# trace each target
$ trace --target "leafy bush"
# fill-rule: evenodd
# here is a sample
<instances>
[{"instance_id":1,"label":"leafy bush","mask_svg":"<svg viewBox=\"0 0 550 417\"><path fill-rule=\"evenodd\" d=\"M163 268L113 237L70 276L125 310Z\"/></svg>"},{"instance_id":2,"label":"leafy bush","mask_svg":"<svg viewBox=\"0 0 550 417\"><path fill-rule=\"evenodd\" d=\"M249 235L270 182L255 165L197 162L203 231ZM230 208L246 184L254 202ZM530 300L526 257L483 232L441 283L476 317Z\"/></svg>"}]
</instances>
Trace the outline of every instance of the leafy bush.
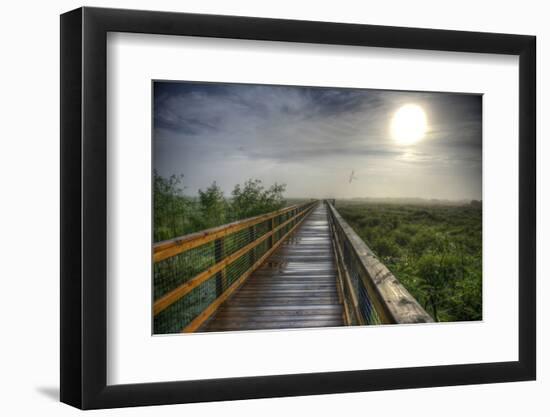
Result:
<instances>
[{"instance_id":1,"label":"leafy bush","mask_svg":"<svg viewBox=\"0 0 550 417\"><path fill-rule=\"evenodd\" d=\"M239 219L251 217L279 209L285 206L286 202L284 199L283 194L286 188L286 185L276 183L266 189L263 186L261 181L257 179L254 180L250 179L245 182L243 186L237 184L232 192L232 199L231 208L235 218Z\"/></svg>"},{"instance_id":2,"label":"leafy bush","mask_svg":"<svg viewBox=\"0 0 550 417\"><path fill-rule=\"evenodd\" d=\"M386 258L394 258L399 256L400 252L399 246L395 244L395 243L391 238L387 237L381 237L374 242L375 252L379 257Z\"/></svg>"},{"instance_id":3,"label":"leafy bush","mask_svg":"<svg viewBox=\"0 0 550 417\"><path fill-rule=\"evenodd\" d=\"M194 217L192 216L193 204L191 200L183 195L183 175L178 176L174 175L168 178L164 178L155 171L153 181L154 240L159 241L168 239L178 235L184 234L193 229Z\"/></svg>"},{"instance_id":4,"label":"leafy bush","mask_svg":"<svg viewBox=\"0 0 550 417\"><path fill-rule=\"evenodd\" d=\"M274 184L266 189L259 179L249 179L242 185L237 184L231 193L232 199L226 199L223 191L215 181L204 190L198 190L198 197L192 197L184 195L183 175L173 175L168 178L161 177L155 170L154 174L153 189L154 229L153 233L155 242L168 239L225 224L229 222L246 218L274 211L287 205L283 195L286 188L284 184Z\"/></svg>"},{"instance_id":5,"label":"leafy bush","mask_svg":"<svg viewBox=\"0 0 550 417\"><path fill-rule=\"evenodd\" d=\"M402 230L398 229L397 231L393 233L393 240L401 247L407 247L410 243L411 239L411 235L408 233Z\"/></svg>"},{"instance_id":6,"label":"leafy bush","mask_svg":"<svg viewBox=\"0 0 550 417\"><path fill-rule=\"evenodd\" d=\"M438 313L438 309L444 300L449 298L456 288L456 280L458 276L459 264L457 256L453 254L442 253L440 254L429 253L422 256L418 261L416 266L417 274L422 280L421 286L427 297L427 301L431 308L432 315L435 320L439 320Z\"/></svg>"},{"instance_id":7,"label":"leafy bush","mask_svg":"<svg viewBox=\"0 0 550 417\"><path fill-rule=\"evenodd\" d=\"M198 189L201 215L201 224L202 228L209 228L226 223L227 209L227 204L224 198L223 190L214 182L204 191Z\"/></svg>"},{"instance_id":8,"label":"leafy bush","mask_svg":"<svg viewBox=\"0 0 550 417\"><path fill-rule=\"evenodd\" d=\"M432 232L431 234L427 229L422 229L411 239L410 250L414 257L419 258L429 249L436 245L435 239Z\"/></svg>"}]
</instances>

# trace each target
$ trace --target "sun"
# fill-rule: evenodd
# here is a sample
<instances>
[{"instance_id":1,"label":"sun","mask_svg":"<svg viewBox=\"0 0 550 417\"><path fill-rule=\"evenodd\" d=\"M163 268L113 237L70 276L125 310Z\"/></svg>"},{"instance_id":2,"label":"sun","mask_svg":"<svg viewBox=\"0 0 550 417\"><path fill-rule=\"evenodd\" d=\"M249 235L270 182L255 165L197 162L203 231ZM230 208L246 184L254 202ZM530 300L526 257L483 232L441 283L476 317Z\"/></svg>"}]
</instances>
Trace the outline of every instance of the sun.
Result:
<instances>
[{"instance_id":1,"label":"sun","mask_svg":"<svg viewBox=\"0 0 550 417\"><path fill-rule=\"evenodd\" d=\"M427 125L426 115L421 106L414 104L406 104L399 108L394 115L391 122L391 135L396 142L402 145L410 145L415 143L422 139L426 133Z\"/></svg>"}]
</instances>

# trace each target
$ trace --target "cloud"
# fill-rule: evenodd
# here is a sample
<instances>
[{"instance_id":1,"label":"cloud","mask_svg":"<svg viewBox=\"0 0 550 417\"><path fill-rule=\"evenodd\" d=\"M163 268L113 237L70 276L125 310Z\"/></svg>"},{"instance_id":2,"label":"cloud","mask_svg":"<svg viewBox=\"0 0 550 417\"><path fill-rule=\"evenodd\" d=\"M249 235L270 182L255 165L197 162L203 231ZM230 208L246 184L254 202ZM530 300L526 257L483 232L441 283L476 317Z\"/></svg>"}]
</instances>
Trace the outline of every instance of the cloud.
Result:
<instances>
[{"instance_id":1,"label":"cloud","mask_svg":"<svg viewBox=\"0 0 550 417\"><path fill-rule=\"evenodd\" d=\"M387 175L388 167L400 175L417 175L420 167L424 173L427 168L439 173L450 165L469 167L481 163L481 97L455 94L402 92L394 91L227 84L155 82L154 95L154 132L155 168L163 174L184 173L192 184L189 189L198 189L206 179L216 175L234 181L246 177L263 176L269 181L283 177L295 184L296 180L273 170L285 170L304 177L304 171L316 172L320 175L331 167L326 177L352 169L369 166L370 177ZM426 139L418 143L414 149L398 146L389 136L389 124L393 113L399 106L412 101L425 108L431 128ZM237 167L246 167L248 172L227 172ZM469 190L481 189L480 184L469 185ZM307 192L307 185L303 185L296 193ZM289 184L288 191L293 191L293 186ZM265 167L272 167L271 174ZM309 178L310 184L317 179Z\"/></svg>"}]
</instances>

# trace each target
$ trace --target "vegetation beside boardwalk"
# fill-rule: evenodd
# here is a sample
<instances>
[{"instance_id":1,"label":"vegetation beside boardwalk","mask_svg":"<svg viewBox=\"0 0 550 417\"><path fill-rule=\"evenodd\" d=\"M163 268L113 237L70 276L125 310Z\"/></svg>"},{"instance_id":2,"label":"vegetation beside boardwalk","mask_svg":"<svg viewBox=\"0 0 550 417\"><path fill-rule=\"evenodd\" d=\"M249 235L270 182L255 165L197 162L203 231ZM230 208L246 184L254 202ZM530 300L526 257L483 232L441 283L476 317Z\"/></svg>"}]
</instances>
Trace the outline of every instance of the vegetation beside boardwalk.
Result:
<instances>
[{"instance_id":1,"label":"vegetation beside boardwalk","mask_svg":"<svg viewBox=\"0 0 550 417\"><path fill-rule=\"evenodd\" d=\"M237 184L232 191L230 197L226 198L223 191L215 181L206 189L198 191L198 197L191 197L184 194L184 177L173 175L168 178L162 177L155 170L154 175L153 205L154 213L154 241L156 242L169 239L231 222L277 210L286 206L287 202L283 196L286 186L276 183L266 188L259 179L249 179L243 184Z\"/></svg>"},{"instance_id":2,"label":"vegetation beside boardwalk","mask_svg":"<svg viewBox=\"0 0 550 417\"><path fill-rule=\"evenodd\" d=\"M482 316L482 214L481 203L477 201L462 205L355 202L337 201L337 210L342 216L409 291L437 321L463 321L480 320Z\"/></svg>"},{"instance_id":3,"label":"vegetation beside boardwalk","mask_svg":"<svg viewBox=\"0 0 550 417\"><path fill-rule=\"evenodd\" d=\"M198 191L198 196L189 196L185 194L185 178L181 176L162 177L155 172L153 193L154 225L153 233L155 242L169 239L250 217L271 212L296 202L284 200L285 185L275 184L265 187L259 179L250 179L241 184L236 185L227 197L216 181L206 188ZM216 242L213 241L153 264L153 295L156 300L218 262L216 251ZM179 332L219 296L217 279L209 279L178 300L154 317L154 333L158 334ZM245 272L255 260L247 253L224 269L226 283L223 290ZM223 239L222 255L235 252L251 240L250 230L246 229L227 236ZM268 245L267 240L252 251L258 251ZM256 225L256 230L262 231L262 225Z\"/></svg>"}]
</instances>

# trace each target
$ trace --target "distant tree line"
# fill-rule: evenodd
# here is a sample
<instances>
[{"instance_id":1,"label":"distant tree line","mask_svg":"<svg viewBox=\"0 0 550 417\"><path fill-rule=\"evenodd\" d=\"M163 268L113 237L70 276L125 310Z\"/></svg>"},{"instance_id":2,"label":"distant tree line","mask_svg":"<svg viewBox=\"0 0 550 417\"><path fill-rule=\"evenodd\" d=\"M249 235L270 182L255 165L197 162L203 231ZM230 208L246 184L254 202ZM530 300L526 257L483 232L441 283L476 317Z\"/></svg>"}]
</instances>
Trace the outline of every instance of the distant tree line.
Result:
<instances>
[{"instance_id":1,"label":"distant tree line","mask_svg":"<svg viewBox=\"0 0 550 417\"><path fill-rule=\"evenodd\" d=\"M155 242L168 239L242 219L274 211L287 205L283 195L287 185L275 183L266 188L260 179L250 179L241 184L236 184L231 192L230 197L226 198L222 189L215 181L205 189L199 189L198 196L194 197L184 194L185 187L183 175L173 175L167 178L163 177L154 170L153 188L154 238Z\"/></svg>"}]
</instances>

